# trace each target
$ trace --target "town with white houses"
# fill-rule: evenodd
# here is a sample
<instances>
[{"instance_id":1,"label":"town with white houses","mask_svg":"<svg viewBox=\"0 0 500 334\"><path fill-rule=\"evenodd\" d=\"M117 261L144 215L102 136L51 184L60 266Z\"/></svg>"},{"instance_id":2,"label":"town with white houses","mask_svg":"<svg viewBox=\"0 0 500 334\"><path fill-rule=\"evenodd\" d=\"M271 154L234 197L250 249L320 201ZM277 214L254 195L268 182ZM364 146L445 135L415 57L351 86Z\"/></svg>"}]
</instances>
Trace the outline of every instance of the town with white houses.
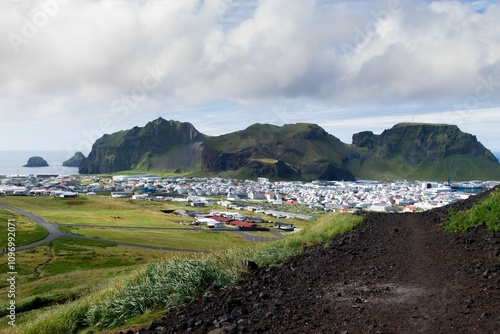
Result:
<instances>
[{"instance_id":1,"label":"town with white houses","mask_svg":"<svg viewBox=\"0 0 500 334\"><path fill-rule=\"evenodd\" d=\"M284 218L297 218L310 219L312 216L288 213L289 207L304 206L318 211L343 212L377 211L384 212L410 212L423 211L449 204L500 184L498 181L473 181L457 183L419 182L396 181L392 182L363 180L345 182L341 181L283 181L271 182L266 177L255 180L238 180L223 178L205 178L163 177L147 175L119 176L108 177L84 175L40 175L16 176L2 175L0 179L0 196L56 196L70 198L80 196L92 196L105 194L117 198L129 198L139 200L172 201L185 202L195 206L207 206L214 202L230 208L260 210L264 204L268 208L273 207L271 211Z\"/></svg>"}]
</instances>

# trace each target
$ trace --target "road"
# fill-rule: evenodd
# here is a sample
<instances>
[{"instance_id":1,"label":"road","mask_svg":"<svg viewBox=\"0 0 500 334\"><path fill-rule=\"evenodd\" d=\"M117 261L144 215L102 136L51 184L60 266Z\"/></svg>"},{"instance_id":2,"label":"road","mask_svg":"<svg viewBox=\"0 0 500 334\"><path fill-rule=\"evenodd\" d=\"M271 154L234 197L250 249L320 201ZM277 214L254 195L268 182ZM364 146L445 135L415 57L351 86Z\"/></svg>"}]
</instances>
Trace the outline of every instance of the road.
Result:
<instances>
[{"instance_id":1,"label":"road","mask_svg":"<svg viewBox=\"0 0 500 334\"><path fill-rule=\"evenodd\" d=\"M198 250L194 250L146 245L136 244L103 239L99 239L83 236L70 234L60 231L58 226L87 227L90 228L105 228L128 229L155 230L190 230L185 228L173 228L151 227L119 226L86 225L84 224L57 224L49 222L40 217L21 209L4 203L0 203L0 207L16 212L32 220L44 228L48 234L46 238L30 244L16 247L16 251L20 251L37 247L44 244L48 243L60 238L65 238L82 239L114 244L116 245L150 249L154 249L170 251L187 252L201 252ZM242 231L226 228L227 229L204 230L208 232L226 231L237 234L244 238L245 240L253 242L270 242L276 239L247 233ZM270 232L274 234L279 233L279 236L281 236L280 232L272 231Z\"/></svg>"},{"instance_id":2,"label":"road","mask_svg":"<svg viewBox=\"0 0 500 334\"><path fill-rule=\"evenodd\" d=\"M70 234L60 231L57 224L51 223L46 221L40 217L26 211L10 205L2 203L0 203L0 207L16 212L32 220L44 228L48 233L47 237L39 241L26 245L16 247L16 251L20 251L37 247L44 244L60 238L67 238L82 239L114 244L116 245L133 247L150 249L154 249L170 251L189 252L201 252L198 250L194 250L155 246L130 243L116 241L103 239L98 239Z\"/></svg>"},{"instance_id":3,"label":"road","mask_svg":"<svg viewBox=\"0 0 500 334\"><path fill-rule=\"evenodd\" d=\"M48 222L41 218L30 213L26 211L0 202L0 207L2 207L20 214L23 215L32 220L44 228L48 233L47 237L41 240L27 245L16 247L16 251L19 251L36 247L54 240L60 238L68 237L72 237L72 236L61 231L60 231L56 225Z\"/></svg>"}]
</instances>

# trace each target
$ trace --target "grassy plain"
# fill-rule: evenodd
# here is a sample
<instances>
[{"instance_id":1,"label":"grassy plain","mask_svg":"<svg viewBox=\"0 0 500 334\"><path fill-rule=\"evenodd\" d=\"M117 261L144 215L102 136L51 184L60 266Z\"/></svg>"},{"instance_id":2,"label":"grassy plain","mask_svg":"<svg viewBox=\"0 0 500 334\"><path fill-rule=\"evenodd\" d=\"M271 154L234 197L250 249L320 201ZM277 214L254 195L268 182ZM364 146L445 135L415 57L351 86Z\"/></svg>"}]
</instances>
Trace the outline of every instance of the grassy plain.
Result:
<instances>
[{"instance_id":1,"label":"grassy plain","mask_svg":"<svg viewBox=\"0 0 500 334\"><path fill-rule=\"evenodd\" d=\"M251 259L261 266L277 265L291 256L305 251L308 246L320 243L328 243L331 237L351 229L359 224L363 218L341 214L330 214L323 216L317 221L307 225L301 233L292 234L275 242L266 244L256 244L252 247L237 248L226 250L215 250L211 252L191 254L179 253L160 260L150 260L146 266L135 266L121 267L122 271L108 280L95 279L100 283L98 288L81 295L78 300L64 305L56 306L33 312L33 318L19 327L19 333L86 333L89 329L96 333L112 327L120 326L127 322L127 326L146 322L157 316L161 310L177 307L208 291L233 285L245 270L242 259ZM119 247L103 247L103 249L114 249Z\"/></svg>"},{"instance_id":2,"label":"grassy plain","mask_svg":"<svg viewBox=\"0 0 500 334\"><path fill-rule=\"evenodd\" d=\"M50 222L65 224L76 224L110 226L132 226L155 227L184 227L178 223L179 220L192 220L185 217L180 218L172 214L165 214L159 210L164 210L184 208L190 208L185 204L174 204L166 202L142 201L127 199L119 199L108 196L81 196L75 199L67 199L55 197L31 197L28 199L20 197L5 197L1 200L7 204L19 207L31 212L41 217Z\"/></svg>"},{"instance_id":3,"label":"grassy plain","mask_svg":"<svg viewBox=\"0 0 500 334\"><path fill-rule=\"evenodd\" d=\"M83 235L96 240L69 238L56 239L53 243L16 253L17 286L16 297L18 333L78 333L84 328L97 332L126 323L130 324L147 322L162 310L181 305L205 292L234 284L241 273L245 271L241 259L250 259L261 265L275 265L291 256L302 252L310 245L328 242L328 238L356 226L361 221L359 217L331 214L323 215L315 222L296 222L305 229L300 233L291 234L272 243L253 243L234 233L200 231L177 223L185 218L163 213L159 210L191 209L184 204L138 201L98 196L94 197L83 196L76 199L65 199L46 197L16 198L12 197L2 198L1 201L23 209L52 222L78 224L83 226L59 226L63 232ZM99 239L111 240L139 244L206 251L202 252L176 252L119 246L99 241ZM3 280L0 284L0 306L3 311L9 301L6 297L8 289L7 282ZM34 224L25 218L3 210L1 218L13 217L27 224ZM7 325L8 318L2 317L0 321L0 332L15 333ZM273 237L272 233L254 232L249 235ZM166 230L146 230L131 227L160 227ZM202 209L207 212L216 209L229 210L216 206ZM8 272L5 258L0 267L4 272ZM125 226L125 228L107 228L103 226Z\"/></svg>"},{"instance_id":4,"label":"grassy plain","mask_svg":"<svg viewBox=\"0 0 500 334\"><path fill-rule=\"evenodd\" d=\"M183 230L151 230L129 229L97 228L72 228L70 232L90 237L110 240L138 244L201 251L224 249L238 246L242 247L252 244L240 236L230 232L217 232L187 228Z\"/></svg>"},{"instance_id":5,"label":"grassy plain","mask_svg":"<svg viewBox=\"0 0 500 334\"><path fill-rule=\"evenodd\" d=\"M9 210L0 207L0 247L1 249L5 248L7 244L8 232L8 227L7 223L9 219L15 219L15 230L16 246L20 246L32 243L36 241L44 239L48 234L45 229L36 223L25 217Z\"/></svg>"},{"instance_id":6,"label":"grassy plain","mask_svg":"<svg viewBox=\"0 0 500 334\"><path fill-rule=\"evenodd\" d=\"M95 240L86 240L71 238L62 238L35 248L16 253L16 301L17 313L16 324L21 325L44 310L53 308L53 305L81 299L98 287L107 286L123 277L130 277L130 273L139 270L147 263L179 257L185 258L198 258L200 254L120 246L102 242L98 239L108 239L146 245L192 249L202 251L222 249L233 247L249 247L253 244L234 234L225 232L212 233L196 231L187 226L179 224L179 220L188 221L193 219L164 213L159 210L190 209L185 203L175 203L139 201L99 196L93 197L81 196L75 199L66 199L50 197L2 197L0 201L23 209L52 222L83 225L90 227L59 226L63 232L84 235L96 238ZM42 227L23 216L5 209L0 209L0 221L6 222L10 219L16 219L16 245L19 246L43 239L48 234ZM6 307L9 301L7 297L9 286L3 276L0 285L0 328L7 329ZM0 224L0 245L6 245L7 237L7 224ZM1 256L0 270L5 273L9 272L7 265L7 254ZM131 229L135 227L174 228L171 230L147 230ZM91 227L91 225L104 226L131 226L126 229Z\"/></svg>"},{"instance_id":7,"label":"grassy plain","mask_svg":"<svg viewBox=\"0 0 500 334\"><path fill-rule=\"evenodd\" d=\"M145 263L167 257L176 256L173 252L134 248L114 245L97 241L73 239L57 239L51 245L47 244L36 248L23 251L16 253L16 288L17 324L30 319L34 310L80 298L97 287L110 283L118 277L127 276ZM0 327L5 327L7 323L4 310L8 303L7 294L9 288L6 280L2 279L0 283ZM2 255L0 268L1 272L8 272L6 255Z\"/></svg>"}]
</instances>

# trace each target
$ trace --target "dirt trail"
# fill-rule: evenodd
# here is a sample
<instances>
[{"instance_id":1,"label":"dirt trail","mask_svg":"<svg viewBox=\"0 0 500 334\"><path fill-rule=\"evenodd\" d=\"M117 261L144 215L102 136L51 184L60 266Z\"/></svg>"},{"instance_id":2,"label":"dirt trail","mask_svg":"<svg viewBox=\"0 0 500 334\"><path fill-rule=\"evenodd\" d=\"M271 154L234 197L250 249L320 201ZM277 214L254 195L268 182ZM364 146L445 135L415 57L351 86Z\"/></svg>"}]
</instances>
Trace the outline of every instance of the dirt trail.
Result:
<instances>
[{"instance_id":1,"label":"dirt trail","mask_svg":"<svg viewBox=\"0 0 500 334\"><path fill-rule=\"evenodd\" d=\"M168 314L139 333L329 333L500 333L500 235L487 232L483 226L466 233L446 233L437 225L447 214L447 208L421 214L368 214L365 221L357 230L335 238L329 247L312 247L308 253L296 257L278 268L262 268L248 275L238 287L198 301L183 309ZM477 199L455 205L456 209L470 207ZM137 333L136 328L122 333Z\"/></svg>"},{"instance_id":2,"label":"dirt trail","mask_svg":"<svg viewBox=\"0 0 500 334\"><path fill-rule=\"evenodd\" d=\"M42 263L37 265L34 269L34 277L36 277L40 276L41 272L40 274L39 268L46 265L52 261L54 257L53 249L53 245L52 243L48 244L50 245L48 252L49 253L49 257L46 261Z\"/></svg>"}]
</instances>

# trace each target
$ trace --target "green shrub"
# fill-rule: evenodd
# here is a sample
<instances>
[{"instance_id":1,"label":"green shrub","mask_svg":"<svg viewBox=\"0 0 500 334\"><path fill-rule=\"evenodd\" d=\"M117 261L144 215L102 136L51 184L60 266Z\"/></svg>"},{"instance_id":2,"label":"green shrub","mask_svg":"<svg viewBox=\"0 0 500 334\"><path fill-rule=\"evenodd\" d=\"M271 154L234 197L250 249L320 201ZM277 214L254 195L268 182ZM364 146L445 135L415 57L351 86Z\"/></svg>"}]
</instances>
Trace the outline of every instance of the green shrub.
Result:
<instances>
[{"instance_id":1,"label":"green shrub","mask_svg":"<svg viewBox=\"0 0 500 334\"><path fill-rule=\"evenodd\" d=\"M83 325L83 320L82 316L89 306L87 298L81 300L67 303L63 305L52 307L42 313L37 317L22 327L22 329L17 333L29 334L52 333L75 333L77 329Z\"/></svg>"},{"instance_id":2,"label":"green shrub","mask_svg":"<svg viewBox=\"0 0 500 334\"><path fill-rule=\"evenodd\" d=\"M202 294L233 285L238 281L238 275L229 271L221 270L207 259L198 260L175 260L149 265L144 272L135 280L131 281L113 295L90 308L86 315L88 325L111 328L124 324L127 320L136 315L142 314L148 310L161 308L168 309L179 307L191 301Z\"/></svg>"},{"instance_id":3,"label":"green shrub","mask_svg":"<svg viewBox=\"0 0 500 334\"><path fill-rule=\"evenodd\" d=\"M253 260L261 266L275 265L284 262L291 257L299 254L303 252L309 247L322 244L326 245L330 243L333 237L351 230L360 224L363 219L361 216L354 216L350 214L336 214L322 217L316 222L306 226L303 230L298 233L291 234L268 245L262 249L256 251L253 255Z\"/></svg>"},{"instance_id":4,"label":"green shrub","mask_svg":"<svg viewBox=\"0 0 500 334\"><path fill-rule=\"evenodd\" d=\"M484 223L488 229L493 232L500 232L500 189L493 192L479 203L468 210L459 212L449 211L446 223L445 230L452 232L453 231L463 231L480 225Z\"/></svg>"}]
</instances>

